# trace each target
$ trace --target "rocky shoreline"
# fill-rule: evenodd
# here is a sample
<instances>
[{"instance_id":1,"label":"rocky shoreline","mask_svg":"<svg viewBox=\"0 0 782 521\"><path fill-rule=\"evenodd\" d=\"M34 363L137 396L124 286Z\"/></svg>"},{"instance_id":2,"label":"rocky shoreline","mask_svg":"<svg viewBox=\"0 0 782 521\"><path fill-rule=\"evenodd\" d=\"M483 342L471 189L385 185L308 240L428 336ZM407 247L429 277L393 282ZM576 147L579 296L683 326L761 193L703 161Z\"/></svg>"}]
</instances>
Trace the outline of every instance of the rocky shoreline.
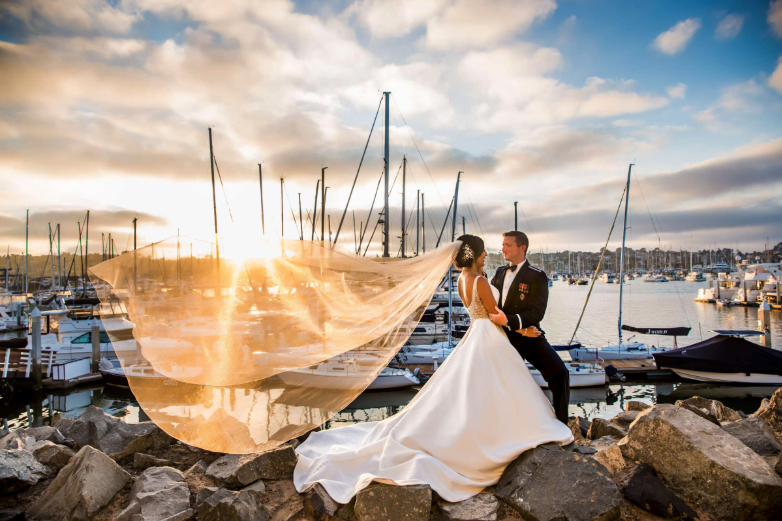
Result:
<instances>
[{"instance_id":1,"label":"rocky shoreline","mask_svg":"<svg viewBox=\"0 0 782 521\"><path fill-rule=\"evenodd\" d=\"M549 443L526 452L508 466L498 484L461 503L447 503L427 486L399 487L374 483L346 505L337 505L319 485L305 494L297 494L292 481L298 439L265 453L242 455L212 453L175 441L152 423L128 424L92 406L77 419L58 419L53 426L0 432L0 521L21 520L215 521L219 520L301 521L306 520L449 520L458 521L561 520L745 519L752 520L782 519L782 387L749 417L716 401L695 397L675 403L652 406L632 400L626 404L626 410L610 420L575 418L569 424L576 441L564 447Z\"/></svg>"}]
</instances>

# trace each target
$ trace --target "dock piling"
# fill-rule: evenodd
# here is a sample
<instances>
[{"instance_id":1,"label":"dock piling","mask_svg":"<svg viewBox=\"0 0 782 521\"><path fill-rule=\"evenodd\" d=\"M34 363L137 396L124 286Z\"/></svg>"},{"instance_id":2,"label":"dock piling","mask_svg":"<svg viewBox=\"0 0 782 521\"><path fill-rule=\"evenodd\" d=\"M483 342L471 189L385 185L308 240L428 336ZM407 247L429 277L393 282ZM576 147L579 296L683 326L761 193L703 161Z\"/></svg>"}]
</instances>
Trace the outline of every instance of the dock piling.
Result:
<instances>
[{"instance_id":1,"label":"dock piling","mask_svg":"<svg viewBox=\"0 0 782 521\"><path fill-rule=\"evenodd\" d=\"M91 361L91 367L93 373L99 373L100 353L100 334L99 327L96 320L94 318L91 328L91 336L90 334L92 348Z\"/></svg>"},{"instance_id":2,"label":"dock piling","mask_svg":"<svg viewBox=\"0 0 782 521\"><path fill-rule=\"evenodd\" d=\"M32 369L34 381L34 386L35 390L40 390L42 387L41 351L41 313L40 311L36 306L30 314L31 327L32 333Z\"/></svg>"},{"instance_id":3,"label":"dock piling","mask_svg":"<svg viewBox=\"0 0 782 521\"><path fill-rule=\"evenodd\" d=\"M770 312L771 308L767 301L763 301L760 305L758 310L759 328L764 333L761 339L761 344L765 347L772 348L772 345L770 329Z\"/></svg>"}]
</instances>

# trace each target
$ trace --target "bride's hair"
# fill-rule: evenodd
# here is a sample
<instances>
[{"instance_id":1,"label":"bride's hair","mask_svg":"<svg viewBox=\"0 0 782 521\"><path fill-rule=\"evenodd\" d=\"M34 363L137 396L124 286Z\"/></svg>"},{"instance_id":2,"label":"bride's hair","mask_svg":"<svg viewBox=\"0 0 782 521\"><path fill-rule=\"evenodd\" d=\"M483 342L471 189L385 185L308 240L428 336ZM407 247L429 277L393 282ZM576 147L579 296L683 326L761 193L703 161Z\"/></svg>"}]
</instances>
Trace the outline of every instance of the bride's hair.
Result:
<instances>
[{"instance_id":1,"label":"bride's hair","mask_svg":"<svg viewBox=\"0 0 782 521\"><path fill-rule=\"evenodd\" d=\"M480 255L485 251L484 242L481 238L474 235L465 234L456 239L463 242L456 255L454 262L459 269L470 268Z\"/></svg>"}]
</instances>

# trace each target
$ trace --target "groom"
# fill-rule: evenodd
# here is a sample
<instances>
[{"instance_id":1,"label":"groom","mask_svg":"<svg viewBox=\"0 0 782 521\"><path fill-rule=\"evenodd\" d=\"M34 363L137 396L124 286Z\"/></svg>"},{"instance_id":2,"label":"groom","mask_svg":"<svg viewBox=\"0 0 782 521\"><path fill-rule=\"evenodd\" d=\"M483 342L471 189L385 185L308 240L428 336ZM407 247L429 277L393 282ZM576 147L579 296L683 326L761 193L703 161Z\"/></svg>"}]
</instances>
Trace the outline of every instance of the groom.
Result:
<instances>
[{"instance_id":1,"label":"groom","mask_svg":"<svg viewBox=\"0 0 782 521\"><path fill-rule=\"evenodd\" d=\"M524 332L533 327L539 329L546 310L548 297L548 278L542 270L532 266L525 258L530 243L525 233L517 231L511 231L503 234L502 252L505 260L510 262L509 266L498 267L491 284L499 290L500 295L498 305L507 316L508 322L504 329L510 342L522 357L540 371L553 395L553 405L558 421L568 424L568 408L570 388L569 373L562 360L550 345L541 330L542 335L535 337L525 336Z\"/></svg>"}]
</instances>

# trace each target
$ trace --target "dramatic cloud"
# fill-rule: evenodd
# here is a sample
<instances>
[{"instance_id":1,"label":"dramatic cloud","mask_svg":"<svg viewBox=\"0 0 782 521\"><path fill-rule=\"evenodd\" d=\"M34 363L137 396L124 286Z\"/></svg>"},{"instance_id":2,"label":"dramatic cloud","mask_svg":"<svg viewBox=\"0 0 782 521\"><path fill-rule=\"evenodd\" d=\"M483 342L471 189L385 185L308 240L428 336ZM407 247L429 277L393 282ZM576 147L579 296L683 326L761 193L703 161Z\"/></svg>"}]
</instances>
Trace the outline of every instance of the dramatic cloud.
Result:
<instances>
[{"instance_id":1,"label":"dramatic cloud","mask_svg":"<svg viewBox=\"0 0 782 521\"><path fill-rule=\"evenodd\" d=\"M777 66L768 80L768 85L778 92L778 93L782 94L782 58L781 56L777 63Z\"/></svg>"},{"instance_id":2,"label":"dramatic cloud","mask_svg":"<svg viewBox=\"0 0 782 521\"><path fill-rule=\"evenodd\" d=\"M770 3L767 18L767 20L773 32L777 37L782 38L782 0L772 0Z\"/></svg>"},{"instance_id":3,"label":"dramatic cloud","mask_svg":"<svg viewBox=\"0 0 782 521\"><path fill-rule=\"evenodd\" d=\"M687 89L687 85L683 83L678 83L677 85L673 86L667 88L666 91L671 98L680 99L684 99L686 94Z\"/></svg>"},{"instance_id":4,"label":"dramatic cloud","mask_svg":"<svg viewBox=\"0 0 782 521\"><path fill-rule=\"evenodd\" d=\"M139 13L131 9L124 9L124 3L120 2L115 5L101 0L8 0L0 4L0 11L4 10L33 28L44 27L49 24L55 27L72 31L120 34L127 33L135 22L141 18Z\"/></svg>"},{"instance_id":5,"label":"dramatic cloud","mask_svg":"<svg viewBox=\"0 0 782 521\"><path fill-rule=\"evenodd\" d=\"M741 31L744 21L744 17L736 14L729 14L722 19L715 30L715 37L718 39L723 40L735 38Z\"/></svg>"},{"instance_id":6,"label":"dramatic cloud","mask_svg":"<svg viewBox=\"0 0 782 521\"><path fill-rule=\"evenodd\" d=\"M691 18L686 20L679 22L670 29L662 33L656 37L653 43L654 48L665 54L674 55L684 50L701 25L700 19L696 18Z\"/></svg>"},{"instance_id":7,"label":"dramatic cloud","mask_svg":"<svg viewBox=\"0 0 782 521\"><path fill-rule=\"evenodd\" d=\"M446 5L451 1L448 0L359 0L350 6L345 13L349 15L356 15L362 24L368 28L373 37L377 38L400 37L407 35L415 28L424 24Z\"/></svg>"}]
</instances>

